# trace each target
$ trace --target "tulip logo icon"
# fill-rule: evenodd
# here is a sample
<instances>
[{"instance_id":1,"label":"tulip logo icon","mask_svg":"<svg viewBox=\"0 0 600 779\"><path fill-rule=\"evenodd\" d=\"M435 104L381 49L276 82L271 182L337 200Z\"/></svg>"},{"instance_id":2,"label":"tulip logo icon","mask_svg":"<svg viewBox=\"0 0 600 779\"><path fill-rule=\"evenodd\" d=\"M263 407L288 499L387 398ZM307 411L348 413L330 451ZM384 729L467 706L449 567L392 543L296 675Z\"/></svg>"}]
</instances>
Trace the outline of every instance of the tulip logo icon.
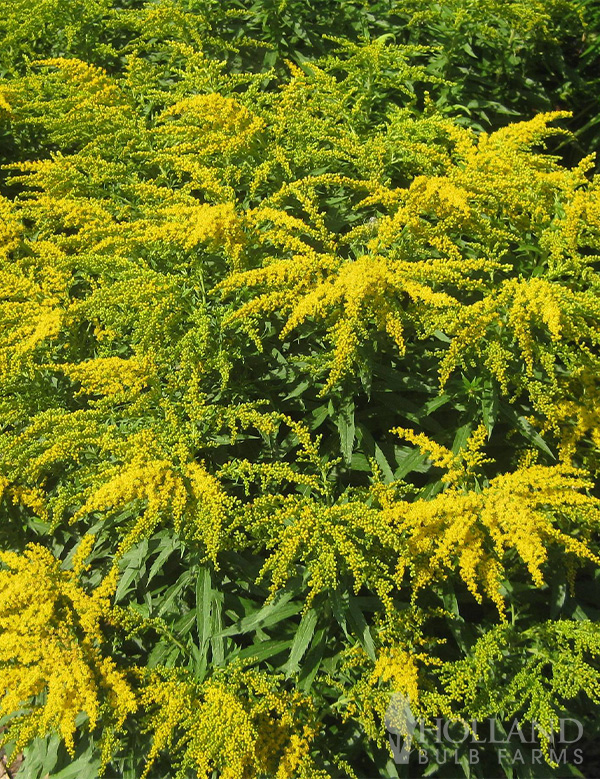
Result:
<instances>
[{"instance_id":1,"label":"tulip logo icon","mask_svg":"<svg viewBox=\"0 0 600 779\"><path fill-rule=\"evenodd\" d=\"M385 723L394 761L398 765L404 765L408 763L414 732L417 722L411 711L409 698L401 693L393 693L385 717Z\"/></svg>"}]
</instances>

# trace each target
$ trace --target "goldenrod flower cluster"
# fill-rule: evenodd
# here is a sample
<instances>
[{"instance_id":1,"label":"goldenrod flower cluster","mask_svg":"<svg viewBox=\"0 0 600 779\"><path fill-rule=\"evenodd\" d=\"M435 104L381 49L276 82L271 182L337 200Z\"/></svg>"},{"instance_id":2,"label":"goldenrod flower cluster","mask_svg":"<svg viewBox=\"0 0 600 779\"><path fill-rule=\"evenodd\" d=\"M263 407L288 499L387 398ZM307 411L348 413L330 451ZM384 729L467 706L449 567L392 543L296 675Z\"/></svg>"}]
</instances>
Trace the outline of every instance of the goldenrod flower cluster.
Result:
<instances>
[{"instance_id":1,"label":"goldenrod flower cluster","mask_svg":"<svg viewBox=\"0 0 600 779\"><path fill-rule=\"evenodd\" d=\"M567 467L533 465L493 478L483 490L454 486L429 500L400 500L389 490L373 490L380 507L350 500L328 507L315 500L263 496L246 506L239 520L243 527L273 550L260 575L270 575L273 593L295 575L301 563L310 572L308 607L317 593L336 589L343 576L350 576L356 593L364 585L376 593L393 613L392 593L402 590L408 574L414 603L421 590L438 584L457 572L475 599L481 602L483 593L495 603L501 617L506 613L501 583L514 574L515 552L536 586L543 587L550 549L560 548L566 556L600 563L593 540L600 524L600 502L581 491L591 486L584 472ZM450 459L441 446L436 449L436 463ZM449 470L449 481L455 482L461 471ZM434 442L421 445L428 451L437 447Z\"/></svg>"},{"instance_id":2,"label":"goldenrod flower cluster","mask_svg":"<svg viewBox=\"0 0 600 779\"><path fill-rule=\"evenodd\" d=\"M600 566L600 507L594 480L600 470L600 305L599 301L600 187L591 156L570 167L543 150L546 141L565 140L565 112L553 111L485 133L447 117L428 96L417 111L417 93L450 86L429 67L431 48L393 44L385 36L359 43L328 38L329 56L267 72L242 72L244 36L219 37L220 4L160 0L116 10L108 0L44 1L19 33L9 4L0 0L0 33L29 52L27 66L8 63L0 92L0 131L15 147L0 194L0 506L6 549L0 552L0 709L17 749L54 732L74 755L79 727L104 731L104 767L121 744L135 754L144 779L168 759L178 777L241 779L320 779L355 767L328 752L326 720L345 754L364 733L380 743L391 691L407 696L423 716L485 717L522 708L545 728L571 691L598 701L598 630L587 620L528 618L533 599L561 613L569 591L577 594L576 569ZM442 11L457 31L503 14L517 36L546 36L565 1L421 3L400 3L415 31ZM67 55L37 59L40 35L63 30ZM108 36L95 46L93 31L103 18ZM481 627L465 630L470 613L481 613ZM37 4L15 0L20 14Z\"/></svg>"},{"instance_id":3,"label":"goldenrod flower cluster","mask_svg":"<svg viewBox=\"0 0 600 779\"><path fill-rule=\"evenodd\" d=\"M270 775L282 779L323 775L314 765L309 754L311 743L319 729L311 709L310 701L299 693L287 693L277 687L277 680L262 673L235 665L226 671L217 671L212 679L200 685L188 674L173 670L148 671L144 674L141 702L150 712L147 729L152 732L153 743L142 779L148 775L159 752L171 748L176 742L181 755L176 776L187 776L190 769L201 779L208 779L216 770L226 779L244 779L248 776Z\"/></svg>"},{"instance_id":4,"label":"goldenrod flower cluster","mask_svg":"<svg viewBox=\"0 0 600 779\"><path fill-rule=\"evenodd\" d=\"M137 708L137 701L127 678L103 647L102 622L110 619L111 600L117 581L116 568L88 595L77 579L95 538L91 535L83 539L74 557L72 571L61 570L60 563L48 550L39 545L30 545L22 556L8 551L0 553L0 560L5 568L0 571L0 602L2 637L0 644L0 666L3 680L0 714L10 717L8 730L2 739L14 741L16 751L26 745L32 738L54 732L59 734L69 751L73 754L77 717L84 712L90 731L102 722L107 726L120 728L127 716Z\"/></svg>"}]
</instances>

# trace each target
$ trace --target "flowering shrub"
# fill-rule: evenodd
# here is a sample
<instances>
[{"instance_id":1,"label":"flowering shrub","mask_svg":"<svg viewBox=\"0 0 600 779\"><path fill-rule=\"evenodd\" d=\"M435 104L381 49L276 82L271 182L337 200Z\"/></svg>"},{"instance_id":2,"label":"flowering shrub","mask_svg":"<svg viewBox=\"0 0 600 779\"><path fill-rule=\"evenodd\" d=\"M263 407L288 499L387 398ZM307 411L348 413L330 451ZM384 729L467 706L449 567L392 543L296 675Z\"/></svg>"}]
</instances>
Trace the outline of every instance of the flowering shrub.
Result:
<instances>
[{"instance_id":1,"label":"flowering shrub","mask_svg":"<svg viewBox=\"0 0 600 779\"><path fill-rule=\"evenodd\" d=\"M5 14L0 124L6 161L0 197L0 487L2 517L0 562L0 709L5 747L25 751L24 771L52 776L71 763L85 776L220 777L224 779L397 776L386 742L385 715L393 691L409 696L414 716L460 720L518 716L536 723L550 775L556 770L547 735L560 715L581 719L593 739L592 705L600 702L598 621L600 420L599 187L592 154L568 164L545 147L570 142L567 111L542 112L483 133L488 116L467 123L449 109L470 80L458 78L457 42L448 45L449 71L431 44L476 28L477 46L498 57L505 39L560 41L555 19L578 10L568 2L499 3L394 4L379 16L356 2L343 7L345 36L314 44L320 22L267 55L257 27L293 13L297 3L262 4L253 22L246 3L35 3L19 0ZM410 16L405 37L358 37L357 19L384 30L398 17ZM464 775L490 776L498 767L483 761ZM287 46L314 54L283 61Z\"/></svg>"}]
</instances>

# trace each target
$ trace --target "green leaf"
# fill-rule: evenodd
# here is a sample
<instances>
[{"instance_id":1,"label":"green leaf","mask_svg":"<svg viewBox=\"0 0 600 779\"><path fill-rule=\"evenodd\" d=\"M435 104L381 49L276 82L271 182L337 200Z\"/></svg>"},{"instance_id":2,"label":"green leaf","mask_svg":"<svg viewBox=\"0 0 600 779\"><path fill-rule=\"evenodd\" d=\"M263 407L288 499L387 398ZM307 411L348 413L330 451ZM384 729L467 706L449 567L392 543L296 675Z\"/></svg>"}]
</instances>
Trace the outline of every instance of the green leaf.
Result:
<instances>
[{"instance_id":1,"label":"green leaf","mask_svg":"<svg viewBox=\"0 0 600 779\"><path fill-rule=\"evenodd\" d=\"M495 382L486 382L481 397L481 404L483 420L488 432L488 439L491 435L498 416L499 404L499 400L497 388Z\"/></svg>"},{"instance_id":2,"label":"green leaf","mask_svg":"<svg viewBox=\"0 0 600 779\"><path fill-rule=\"evenodd\" d=\"M508 408L505 404L501 404L501 414L511 422L527 440L550 457L551 459L556 460L556 457L541 435L536 431L528 420L524 416L518 415L514 409Z\"/></svg>"},{"instance_id":3,"label":"green leaf","mask_svg":"<svg viewBox=\"0 0 600 779\"><path fill-rule=\"evenodd\" d=\"M158 548L160 551L152 565L149 572L147 581L149 583L160 570L163 564L167 559L174 552L178 545L176 542L174 537L169 535L161 539Z\"/></svg>"},{"instance_id":4,"label":"green leaf","mask_svg":"<svg viewBox=\"0 0 600 779\"><path fill-rule=\"evenodd\" d=\"M471 433L472 429L472 423L470 422L462 426L456 431L451 450L454 454L458 454L464 447Z\"/></svg>"},{"instance_id":5,"label":"green leaf","mask_svg":"<svg viewBox=\"0 0 600 779\"><path fill-rule=\"evenodd\" d=\"M321 426L326 419L330 416L330 410L327 404L324 404L312 411L312 420L310 424L311 430L314 430Z\"/></svg>"},{"instance_id":6,"label":"green leaf","mask_svg":"<svg viewBox=\"0 0 600 779\"><path fill-rule=\"evenodd\" d=\"M289 649L293 643L293 639L283 640L272 639L274 640L262 641L240 651L235 656L241 659L249 659L254 658L256 662L261 662Z\"/></svg>"},{"instance_id":7,"label":"green leaf","mask_svg":"<svg viewBox=\"0 0 600 779\"><path fill-rule=\"evenodd\" d=\"M286 674L289 676L297 671L299 662L306 651L313 636L318 619L318 615L315 609L309 609L303 616L294 638L288 662L286 666Z\"/></svg>"},{"instance_id":8,"label":"green leaf","mask_svg":"<svg viewBox=\"0 0 600 779\"><path fill-rule=\"evenodd\" d=\"M198 635L199 647L202 652L206 651L211 633L211 617L212 587L211 572L209 566L202 566L199 571L196 583L196 622Z\"/></svg>"},{"instance_id":9,"label":"green leaf","mask_svg":"<svg viewBox=\"0 0 600 779\"><path fill-rule=\"evenodd\" d=\"M372 469L369 461L364 454L356 452L352 454L351 467L352 470L366 472L370 473Z\"/></svg>"},{"instance_id":10,"label":"green leaf","mask_svg":"<svg viewBox=\"0 0 600 779\"><path fill-rule=\"evenodd\" d=\"M19 770L19 779L37 779L51 773L58 761L58 755L60 743L59 737L55 735L49 735L42 738L35 738L23 751L25 759ZM11 752L11 748L7 745L7 752Z\"/></svg>"},{"instance_id":11,"label":"green leaf","mask_svg":"<svg viewBox=\"0 0 600 779\"><path fill-rule=\"evenodd\" d=\"M120 577L115 596L115 601L118 602L129 590L129 586L136 578L140 579L145 569L145 564L147 559L148 545L148 541L144 539L124 555L122 560L125 564L124 570Z\"/></svg>"},{"instance_id":12,"label":"green leaf","mask_svg":"<svg viewBox=\"0 0 600 779\"><path fill-rule=\"evenodd\" d=\"M214 663L219 666L223 665L225 660L225 640L222 634L222 613L223 593L214 593L213 595L211 611L211 642L212 658Z\"/></svg>"},{"instance_id":13,"label":"green leaf","mask_svg":"<svg viewBox=\"0 0 600 779\"><path fill-rule=\"evenodd\" d=\"M357 432L359 436L361 445L362 445L366 454L371 457L374 457L376 461L383 473L385 482L390 484L394 479L394 473L384 453L380 447L375 441L373 437L365 426L361 424L357 428Z\"/></svg>"},{"instance_id":14,"label":"green leaf","mask_svg":"<svg viewBox=\"0 0 600 779\"><path fill-rule=\"evenodd\" d=\"M393 474L395 480L400 480L413 471L418 471L423 464L427 461L428 457L426 453L422 453L419 449L413 449L409 452L403 453L403 456L399 460L398 455L396 459L399 464L399 466Z\"/></svg>"},{"instance_id":15,"label":"green leaf","mask_svg":"<svg viewBox=\"0 0 600 779\"><path fill-rule=\"evenodd\" d=\"M384 476L384 482L387 483L394 481L394 474L389 464L389 463L382 450L376 443L375 445L375 459L382 471Z\"/></svg>"},{"instance_id":16,"label":"green leaf","mask_svg":"<svg viewBox=\"0 0 600 779\"><path fill-rule=\"evenodd\" d=\"M342 455L346 464L351 464L355 436L354 401L348 400L341 406L337 421L337 426L340 438L340 445Z\"/></svg>"},{"instance_id":17,"label":"green leaf","mask_svg":"<svg viewBox=\"0 0 600 779\"><path fill-rule=\"evenodd\" d=\"M94 750L90 748L88 752L57 773L52 773L48 779L97 779L100 769L101 759L98 754L94 759Z\"/></svg>"},{"instance_id":18,"label":"green leaf","mask_svg":"<svg viewBox=\"0 0 600 779\"><path fill-rule=\"evenodd\" d=\"M353 596L349 596L348 605L348 618L350 623L353 628L360 643L365 651L372 660L376 659L374 643L366 620L362 611L357 604L356 600Z\"/></svg>"},{"instance_id":19,"label":"green leaf","mask_svg":"<svg viewBox=\"0 0 600 779\"><path fill-rule=\"evenodd\" d=\"M262 608L238 621L232 626L221 631L219 635L226 636L242 635L254 631L259 628L263 629L274 625L299 613L303 607L303 603L289 603L292 593L284 593L281 597L264 605Z\"/></svg>"},{"instance_id":20,"label":"green leaf","mask_svg":"<svg viewBox=\"0 0 600 779\"><path fill-rule=\"evenodd\" d=\"M305 380L299 383L283 400L289 400L299 396L305 392L311 385L311 381Z\"/></svg>"},{"instance_id":21,"label":"green leaf","mask_svg":"<svg viewBox=\"0 0 600 779\"><path fill-rule=\"evenodd\" d=\"M428 416L436 410L443 405L447 404L451 399L450 395L444 394L440 395L425 403L423 407L426 413L425 415Z\"/></svg>"},{"instance_id":22,"label":"green leaf","mask_svg":"<svg viewBox=\"0 0 600 779\"><path fill-rule=\"evenodd\" d=\"M329 601L335 618L342 629L346 638L349 640L350 636L347 626L347 620L346 616L348 611L348 602L344 595L337 590L331 592Z\"/></svg>"},{"instance_id":23,"label":"green leaf","mask_svg":"<svg viewBox=\"0 0 600 779\"><path fill-rule=\"evenodd\" d=\"M315 632L308 652L301 667L298 682L298 688L307 693L308 693L317 674L322 662L327 644L329 629L322 628Z\"/></svg>"},{"instance_id":24,"label":"green leaf","mask_svg":"<svg viewBox=\"0 0 600 779\"><path fill-rule=\"evenodd\" d=\"M190 583L193 578L193 572L188 570L184 572L174 584L167 589L163 597L162 597L158 611L158 616L162 616L168 610L172 603L185 587Z\"/></svg>"}]
</instances>

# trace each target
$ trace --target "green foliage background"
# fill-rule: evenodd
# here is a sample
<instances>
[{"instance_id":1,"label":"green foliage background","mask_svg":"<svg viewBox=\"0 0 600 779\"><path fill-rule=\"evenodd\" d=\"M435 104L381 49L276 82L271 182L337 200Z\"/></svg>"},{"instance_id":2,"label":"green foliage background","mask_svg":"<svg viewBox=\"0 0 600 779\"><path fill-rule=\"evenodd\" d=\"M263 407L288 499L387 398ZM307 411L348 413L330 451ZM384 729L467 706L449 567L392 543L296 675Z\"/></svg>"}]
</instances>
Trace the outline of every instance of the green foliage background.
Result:
<instances>
[{"instance_id":1,"label":"green foliage background","mask_svg":"<svg viewBox=\"0 0 600 779\"><path fill-rule=\"evenodd\" d=\"M394 765L383 720L393 691L409 695L415 716L536 721L545 760L518 764L489 750L470 766L463 746L457 764L437 764L434 743L420 744L429 754L429 776L587 776L593 769L600 692L598 448L600 444L598 254L600 248L598 82L600 16L596 4L562 0L405 2L142 0L0 0L0 288L0 473L1 503L0 664L7 691L0 704L6 749L24 750L23 776L218 777L403 777L426 769ZM584 764L555 765L542 736L556 718L569 716L584 723Z\"/></svg>"}]
</instances>

